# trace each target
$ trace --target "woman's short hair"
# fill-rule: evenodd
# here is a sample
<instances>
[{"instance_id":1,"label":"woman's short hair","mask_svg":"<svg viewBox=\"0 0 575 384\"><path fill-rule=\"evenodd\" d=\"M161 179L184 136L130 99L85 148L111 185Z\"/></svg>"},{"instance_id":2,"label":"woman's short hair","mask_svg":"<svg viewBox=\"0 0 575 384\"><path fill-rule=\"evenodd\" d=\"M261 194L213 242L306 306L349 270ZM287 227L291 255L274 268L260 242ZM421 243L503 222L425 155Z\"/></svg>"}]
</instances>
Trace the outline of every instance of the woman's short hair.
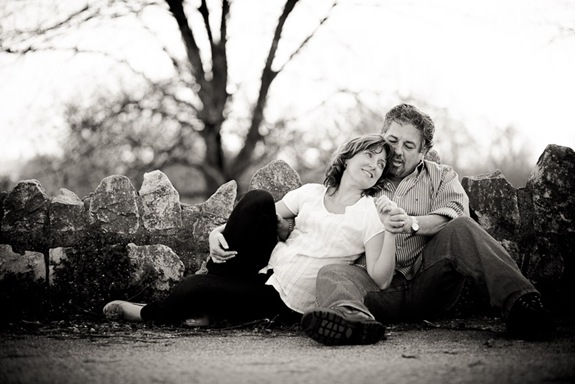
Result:
<instances>
[{"instance_id":1,"label":"woman's short hair","mask_svg":"<svg viewBox=\"0 0 575 384\"><path fill-rule=\"evenodd\" d=\"M332 157L330 164L327 168L325 174L324 185L329 188L339 189L343 173L346 167L346 162L359 153L365 151L370 151L376 153L380 153L385 150L386 154L386 163L382 174L373 187L363 192L363 195L367 195L371 196L376 194L383 189L384 179L389 173L392 161L393 153L393 148L385 140L382 134L367 134L352 139L341 145L335 152Z\"/></svg>"}]
</instances>

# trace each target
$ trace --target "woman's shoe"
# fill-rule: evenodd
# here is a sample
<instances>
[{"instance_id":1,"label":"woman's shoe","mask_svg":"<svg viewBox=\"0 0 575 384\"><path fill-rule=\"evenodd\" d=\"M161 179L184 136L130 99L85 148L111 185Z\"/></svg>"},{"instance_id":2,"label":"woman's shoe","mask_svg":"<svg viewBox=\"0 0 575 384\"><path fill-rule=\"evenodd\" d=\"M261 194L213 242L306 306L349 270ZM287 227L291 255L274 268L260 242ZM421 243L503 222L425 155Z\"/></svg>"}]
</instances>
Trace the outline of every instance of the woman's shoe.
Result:
<instances>
[{"instance_id":1,"label":"woman's shoe","mask_svg":"<svg viewBox=\"0 0 575 384\"><path fill-rule=\"evenodd\" d=\"M103 307L103 312L107 319L115 321L119 320L136 321L142 321L140 314L140 310L146 304L135 303L119 300L114 301L110 302Z\"/></svg>"}]
</instances>

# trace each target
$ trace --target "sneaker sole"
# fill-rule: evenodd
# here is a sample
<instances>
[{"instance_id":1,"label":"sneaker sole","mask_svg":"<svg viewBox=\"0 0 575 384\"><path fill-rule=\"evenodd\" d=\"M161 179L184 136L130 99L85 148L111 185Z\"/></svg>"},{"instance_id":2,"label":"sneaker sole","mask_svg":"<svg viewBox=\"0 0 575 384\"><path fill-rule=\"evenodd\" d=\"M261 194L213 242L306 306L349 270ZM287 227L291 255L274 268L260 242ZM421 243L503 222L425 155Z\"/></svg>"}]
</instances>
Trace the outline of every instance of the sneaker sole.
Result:
<instances>
[{"instance_id":1,"label":"sneaker sole","mask_svg":"<svg viewBox=\"0 0 575 384\"><path fill-rule=\"evenodd\" d=\"M385 328L381 323L372 320L358 321L348 320L335 311L324 309L308 312L302 317L301 324L304 332L312 339L325 345L343 345L366 344L373 344L384 338Z\"/></svg>"}]
</instances>

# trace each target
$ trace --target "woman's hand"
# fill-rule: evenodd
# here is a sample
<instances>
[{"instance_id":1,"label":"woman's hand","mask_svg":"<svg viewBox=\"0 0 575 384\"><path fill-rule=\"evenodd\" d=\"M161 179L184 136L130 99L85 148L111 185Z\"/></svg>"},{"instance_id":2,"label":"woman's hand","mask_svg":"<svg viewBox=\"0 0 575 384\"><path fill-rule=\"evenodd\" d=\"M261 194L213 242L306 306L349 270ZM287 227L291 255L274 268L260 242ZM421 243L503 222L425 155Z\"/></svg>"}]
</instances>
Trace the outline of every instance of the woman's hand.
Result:
<instances>
[{"instance_id":1,"label":"woman's hand","mask_svg":"<svg viewBox=\"0 0 575 384\"><path fill-rule=\"evenodd\" d=\"M395 234L400 233L404 233L405 231L404 227L408 216L404 209L398 207L396 203L391 200L386 196L380 196L375 202L378 213L386 231Z\"/></svg>"},{"instance_id":2,"label":"woman's hand","mask_svg":"<svg viewBox=\"0 0 575 384\"><path fill-rule=\"evenodd\" d=\"M221 226L216 228L210 232L209 239L210 257L214 263L224 263L228 260L232 259L238 253L235 251L230 251L226 240L222 233L224 226Z\"/></svg>"},{"instance_id":3,"label":"woman's hand","mask_svg":"<svg viewBox=\"0 0 575 384\"><path fill-rule=\"evenodd\" d=\"M375 200L375 202L376 208L380 218L381 222L384 223L388 216L390 211L395 208L397 208L397 204L391 200L386 196L381 196Z\"/></svg>"}]
</instances>

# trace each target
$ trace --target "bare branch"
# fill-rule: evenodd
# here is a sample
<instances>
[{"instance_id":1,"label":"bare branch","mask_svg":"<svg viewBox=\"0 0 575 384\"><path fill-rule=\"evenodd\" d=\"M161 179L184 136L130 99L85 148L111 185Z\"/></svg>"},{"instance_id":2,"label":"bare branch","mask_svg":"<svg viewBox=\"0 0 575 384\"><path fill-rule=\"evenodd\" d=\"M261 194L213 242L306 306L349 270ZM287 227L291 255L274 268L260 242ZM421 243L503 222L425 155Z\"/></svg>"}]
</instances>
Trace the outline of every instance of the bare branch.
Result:
<instances>
[{"instance_id":1,"label":"bare branch","mask_svg":"<svg viewBox=\"0 0 575 384\"><path fill-rule=\"evenodd\" d=\"M286 20L293 10L298 0L287 0L283 11L279 18L268 54L264 68L262 73L260 89L257 101L253 109L252 116L252 121L245 140L244 145L238 154L231 169L231 175L241 174L244 169L248 166L255 147L262 137L259 132L259 128L263 120L263 111L266 103L269 90L271 84L277 75L272 69L272 64L277 52L278 47Z\"/></svg>"},{"instance_id":2,"label":"bare branch","mask_svg":"<svg viewBox=\"0 0 575 384\"><path fill-rule=\"evenodd\" d=\"M209 41L211 47L214 43L213 36L211 28L209 21L209 11L207 5L206 0L202 0L200 5L198 8L198 10L202 17L204 22L204 24L207 34Z\"/></svg>"},{"instance_id":3,"label":"bare branch","mask_svg":"<svg viewBox=\"0 0 575 384\"><path fill-rule=\"evenodd\" d=\"M192 67L192 74L196 80L202 87L200 93L206 84L206 79L199 48L196 42L195 37L190 27L185 13L183 7L183 0L165 0L169 6L170 11L176 20L185 46L188 58Z\"/></svg>"},{"instance_id":4,"label":"bare branch","mask_svg":"<svg viewBox=\"0 0 575 384\"><path fill-rule=\"evenodd\" d=\"M290 63L294 57L298 55L301 51L315 35L317 32L324 24L329 18L333 10L338 4L338 0L335 0L326 15L322 18L317 26L303 41L299 46L289 57L286 61L277 71L279 74L286 66L286 65Z\"/></svg>"},{"instance_id":5,"label":"bare branch","mask_svg":"<svg viewBox=\"0 0 575 384\"><path fill-rule=\"evenodd\" d=\"M21 33L26 33L43 34L70 24L74 21L79 24L89 20L95 17L99 13L99 9L95 9L93 6L88 5L76 12L74 12L64 19L48 27L37 30L31 31L18 31ZM94 11L90 13L87 11Z\"/></svg>"},{"instance_id":6,"label":"bare branch","mask_svg":"<svg viewBox=\"0 0 575 384\"><path fill-rule=\"evenodd\" d=\"M158 37L158 35L152 31L148 25L141 21L140 24L143 29L153 38L159 43L160 49L164 52L171 62L175 70L178 75L182 75L183 71L182 67L180 63L168 50L166 46L162 43Z\"/></svg>"},{"instance_id":7,"label":"bare branch","mask_svg":"<svg viewBox=\"0 0 575 384\"><path fill-rule=\"evenodd\" d=\"M70 31L83 25L87 25L91 21L98 21L119 19L133 14L139 15L145 7L158 4L151 2L146 3L139 3L140 7L137 10L124 3L125 9L121 10L113 9L109 7L105 8L101 6L88 5L83 8L68 15L63 19L55 22L49 26L29 30L17 29L10 34L5 34L3 41L0 41L0 51L8 53L21 54L33 51L42 45L47 44ZM28 45L23 48L15 48L16 45Z\"/></svg>"},{"instance_id":8,"label":"bare branch","mask_svg":"<svg viewBox=\"0 0 575 384\"><path fill-rule=\"evenodd\" d=\"M218 43L212 42L211 46L212 62L212 68L213 76L212 80L213 88L212 100L216 110L223 111L224 108L229 96L227 92L228 72L228 64L226 47L227 41L227 17L229 13L229 3L227 0L223 0L222 5L222 9L220 25L220 39Z\"/></svg>"}]
</instances>

